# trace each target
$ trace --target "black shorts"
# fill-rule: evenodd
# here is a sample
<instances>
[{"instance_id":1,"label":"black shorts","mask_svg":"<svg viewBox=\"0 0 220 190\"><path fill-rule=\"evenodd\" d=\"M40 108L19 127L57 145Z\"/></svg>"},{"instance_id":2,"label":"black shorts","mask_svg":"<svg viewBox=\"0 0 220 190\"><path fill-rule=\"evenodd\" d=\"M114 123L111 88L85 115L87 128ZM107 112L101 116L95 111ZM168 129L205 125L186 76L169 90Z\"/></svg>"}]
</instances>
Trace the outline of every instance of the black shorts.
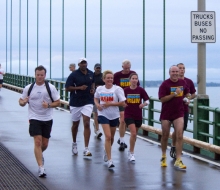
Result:
<instances>
[{"instance_id":1,"label":"black shorts","mask_svg":"<svg viewBox=\"0 0 220 190\"><path fill-rule=\"evenodd\" d=\"M127 126L129 126L131 124L135 124L136 129L137 128L140 128L142 124L142 120L135 120L131 118L126 118L124 119Z\"/></svg>"},{"instance_id":2,"label":"black shorts","mask_svg":"<svg viewBox=\"0 0 220 190\"><path fill-rule=\"evenodd\" d=\"M3 79L0 79L0 84L3 84Z\"/></svg>"},{"instance_id":3,"label":"black shorts","mask_svg":"<svg viewBox=\"0 0 220 190\"><path fill-rule=\"evenodd\" d=\"M115 127L119 125L119 118L118 118L111 120L110 120L103 116L98 116L98 123L101 124L109 124L111 128L112 127Z\"/></svg>"},{"instance_id":4,"label":"black shorts","mask_svg":"<svg viewBox=\"0 0 220 190\"><path fill-rule=\"evenodd\" d=\"M53 121L54 120L45 121L41 121L32 119L30 120L29 121L30 125L29 126L29 132L30 136L33 136L31 137L38 135L40 135L45 138L49 139L51 137L50 135L52 127Z\"/></svg>"},{"instance_id":5,"label":"black shorts","mask_svg":"<svg viewBox=\"0 0 220 190\"><path fill-rule=\"evenodd\" d=\"M189 114L190 113L186 112L184 114L184 130L188 129L187 128L188 120Z\"/></svg>"}]
</instances>

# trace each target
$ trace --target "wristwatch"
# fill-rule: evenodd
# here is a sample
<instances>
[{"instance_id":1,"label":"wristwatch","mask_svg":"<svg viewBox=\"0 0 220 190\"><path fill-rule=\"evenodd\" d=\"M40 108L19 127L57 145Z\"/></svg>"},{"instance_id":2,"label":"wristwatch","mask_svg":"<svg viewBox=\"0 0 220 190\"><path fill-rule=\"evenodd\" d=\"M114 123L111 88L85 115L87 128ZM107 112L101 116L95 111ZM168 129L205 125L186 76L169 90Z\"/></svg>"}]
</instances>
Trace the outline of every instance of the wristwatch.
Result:
<instances>
[{"instance_id":1,"label":"wristwatch","mask_svg":"<svg viewBox=\"0 0 220 190\"><path fill-rule=\"evenodd\" d=\"M175 96L177 96L177 92L174 92Z\"/></svg>"},{"instance_id":2,"label":"wristwatch","mask_svg":"<svg viewBox=\"0 0 220 190\"><path fill-rule=\"evenodd\" d=\"M50 104L48 102L48 108L50 108Z\"/></svg>"}]
</instances>

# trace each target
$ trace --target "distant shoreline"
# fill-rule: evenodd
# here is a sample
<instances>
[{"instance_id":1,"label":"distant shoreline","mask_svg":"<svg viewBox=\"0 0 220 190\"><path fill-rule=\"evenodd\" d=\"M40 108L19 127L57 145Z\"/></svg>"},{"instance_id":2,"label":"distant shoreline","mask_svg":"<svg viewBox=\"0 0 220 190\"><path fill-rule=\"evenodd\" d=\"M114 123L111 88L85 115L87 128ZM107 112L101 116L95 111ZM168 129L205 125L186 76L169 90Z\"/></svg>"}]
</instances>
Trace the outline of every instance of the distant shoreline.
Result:
<instances>
[{"instance_id":1,"label":"distant shoreline","mask_svg":"<svg viewBox=\"0 0 220 190\"><path fill-rule=\"evenodd\" d=\"M159 87L161 85L162 81L161 80L159 81L146 81L145 83L145 87ZM211 82L207 82L209 83L206 83L206 87L220 87L220 83ZM51 80L55 80L62 81L62 79L60 78L54 78ZM143 82L144 81L140 81L140 85L142 86ZM197 84L197 83L194 83L195 87L199 86ZM64 81L66 81L66 78L64 78Z\"/></svg>"}]
</instances>

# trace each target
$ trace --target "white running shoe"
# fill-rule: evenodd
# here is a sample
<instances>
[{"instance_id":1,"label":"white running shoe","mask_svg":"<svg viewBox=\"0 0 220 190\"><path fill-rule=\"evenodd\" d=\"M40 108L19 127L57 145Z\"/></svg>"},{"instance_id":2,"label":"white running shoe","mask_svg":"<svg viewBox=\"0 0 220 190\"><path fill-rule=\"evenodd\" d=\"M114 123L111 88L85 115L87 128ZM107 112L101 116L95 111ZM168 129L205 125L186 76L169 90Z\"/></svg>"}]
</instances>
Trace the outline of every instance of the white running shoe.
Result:
<instances>
[{"instance_id":1,"label":"white running shoe","mask_svg":"<svg viewBox=\"0 0 220 190\"><path fill-rule=\"evenodd\" d=\"M39 176L40 177L45 177L46 176L46 172L44 168L40 166L38 170Z\"/></svg>"},{"instance_id":2,"label":"white running shoe","mask_svg":"<svg viewBox=\"0 0 220 190\"><path fill-rule=\"evenodd\" d=\"M86 148L83 152L84 156L92 156L92 155L88 148Z\"/></svg>"},{"instance_id":3,"label":"white running shoe","mask_svg":"<svg viewBox=\"0 0 220 190\"><path fill-rule=\"evenodd\" d=\"M105 149L104 152L103 159L105 163L106 161L107 163L108 159Z\"/></svg>"},{"instance_id":4,"label":"white running shoe","mask_svg":"<svg viewBox=\"0 0 220 190\"><path fill-rule=\"evenodd\" d=\"M112 160L109 160L108 163L108 168L112 168L115 167Z\"/></svg>"},{"instance_id":5,"label":"white running shoe","mask_svg":"<svg viewBox=\"0 0 220 190\"><path fill-rule=\"evenodd\" d=\"M77 147L77 143L72 143L72 153L73 155L77 155L78 153Z\"/></svg>"},{"instance_id":6,"label":"white running shoe","mask_svg":"<svg viewBox=\"0 0 220 190\"><path fill-rule=\"evenodd\" d=\"M135 157L133 153L130 153L130 150L128 153L128 160L132 162L136 161L135 160Z\"/></svg>"}]
</instances>

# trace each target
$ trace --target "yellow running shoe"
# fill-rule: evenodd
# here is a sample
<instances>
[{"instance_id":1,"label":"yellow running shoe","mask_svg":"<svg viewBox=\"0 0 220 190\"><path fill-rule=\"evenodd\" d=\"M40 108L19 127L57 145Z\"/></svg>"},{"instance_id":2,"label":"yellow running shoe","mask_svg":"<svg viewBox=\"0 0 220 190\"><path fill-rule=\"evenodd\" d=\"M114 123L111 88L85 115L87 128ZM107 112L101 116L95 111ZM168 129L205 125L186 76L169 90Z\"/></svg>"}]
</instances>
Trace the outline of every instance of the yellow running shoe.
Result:
<instances>
[{"instance_id":1,"label":"yellow running shoe","mask_svg":"<svg viewBox=\"0 0 220 190\"><path fill-rule=\"evenodd\" d=\"M179 169L186 169L186 167L183 163L181 159L177 159L175 162L174 166L178 168Z\"/></svg>"},{"instance_id":2,"label":"yellow running shoe","mask_svg":"<svg viewBox=\"0 0 220 190\"><path fill-rule=\"evenodd\" d=\"M166 158L167 157L162 157L161 160L161 166L163 167L167 167Z\"/></svg>"}]
</instances>

